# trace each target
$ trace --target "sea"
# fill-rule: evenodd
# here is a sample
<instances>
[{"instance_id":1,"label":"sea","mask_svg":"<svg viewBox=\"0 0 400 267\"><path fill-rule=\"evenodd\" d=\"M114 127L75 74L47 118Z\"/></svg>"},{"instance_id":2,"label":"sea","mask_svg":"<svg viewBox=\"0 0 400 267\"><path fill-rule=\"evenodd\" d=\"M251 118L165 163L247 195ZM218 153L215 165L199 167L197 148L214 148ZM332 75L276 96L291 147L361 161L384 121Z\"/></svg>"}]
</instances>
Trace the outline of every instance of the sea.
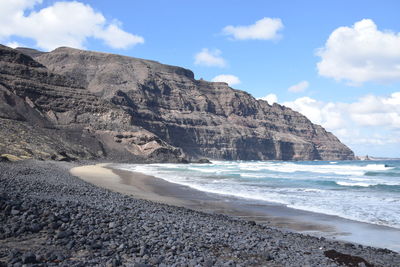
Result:
<instances>
[{"instance_id":1,"label":"sea","mask_svg":"<svg viewBox=\"0 0 400 267\"><path fill-rule=\"evenodd\" d=\"M201 191L262 202L277 203L283 204L290 208L338 216L344 218L362 222L393 227L400 229L400 160L379 160L377 161L284 161L213 161L209 164L126 164L118 165L118 168L131 171L139 172L160 178L169 182L187 186Z\"/></svg>"}]
</instances>

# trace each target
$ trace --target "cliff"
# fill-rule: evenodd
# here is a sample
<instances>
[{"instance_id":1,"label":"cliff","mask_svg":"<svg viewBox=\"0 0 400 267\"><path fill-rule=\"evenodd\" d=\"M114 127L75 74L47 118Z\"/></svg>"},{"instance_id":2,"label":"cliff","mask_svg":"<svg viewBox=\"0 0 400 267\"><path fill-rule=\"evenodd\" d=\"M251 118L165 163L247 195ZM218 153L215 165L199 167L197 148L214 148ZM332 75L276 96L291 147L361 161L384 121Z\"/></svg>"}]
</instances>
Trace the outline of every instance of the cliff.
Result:
<instances>
[{"instance_id":1,"label":"cliff","mask_svg":"<svg viewBox=\"0 0 400 267\"><path fill-rule=\"evenodd\" d=\"M131 124L131 116L119 107L94 95L78 82L72 78L49 71L46 67L24 54L4 46L0 46L0 154L9 154L22 158L32 158L62 160L108 158L117 160L136 161L172 161L181 162L183 158L182 151L168 144L153 134L142 128Z\"/></svg>"},{"instance_id":2,"label":"cliff","mask_svg":"<svg viewBox=\"0 0 400 267\"><path fill-rule=\"evenodd\" d=\"M39 114L37 119L25 118L24 124L40 119L41 123L34 126L35 130L49 129L49 125L61 133L73 131L76 136L67 140L63 149L80 145L75 150L75 157L80 158L77 152L85 151L85 156L126 158L127 154L145 158L150 157L144 151L143 145L158 144L153 155L153 160L170 160L178 161L184 158L195 159L199 158L245 160L332 160L353 159L355 154L332 134L326 131L320 126L313 124L301 114L278 104L270 105L265 101L257 100L247 93L230 88L227 84L195 80L192 71L183 68L161 64L153 61L103 53L86 51L62 47L48 53L39 52L31 49L22 49L18 51L2 47L0 79L3 91L20 101L20 106L33 109ZM8 121L16 121L18 112L8 107ZM4 51L15 55L6 57ZM96 145L106 151L94 149Z\"/></svg>"}]
</instances>

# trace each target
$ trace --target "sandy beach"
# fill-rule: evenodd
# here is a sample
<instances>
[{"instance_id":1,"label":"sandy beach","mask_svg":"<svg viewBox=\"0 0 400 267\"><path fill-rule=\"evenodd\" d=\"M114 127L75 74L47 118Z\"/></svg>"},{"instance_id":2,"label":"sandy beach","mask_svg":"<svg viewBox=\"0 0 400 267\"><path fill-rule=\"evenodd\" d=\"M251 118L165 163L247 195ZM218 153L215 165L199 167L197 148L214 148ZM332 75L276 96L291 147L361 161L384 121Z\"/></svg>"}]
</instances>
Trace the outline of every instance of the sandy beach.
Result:
<instances>
[{"instance_id":1,"label":"sandy beach","mask_svg":"<svg viewBox=\"0 0 400 267\"><path fill-rule=\"evenodd\" d=\"M359 266L400 266L400 254L392 250L378 248L309 235L304 233L317 231L324 233L332 232L332 225L320 223L322 219L312 219L307 215L274 205L257 206L251 203L196 191L151 177L110 169L110 165L79 163L28 160L11 163L0 163L0 266L156 266L160 267L173 266ZM288 230L292 225L297 231ZM383 240L385 232L380 231Z\"/></svg>"},{"instance_id":2,"label":"sandy beach","mask_svg":"<svg viewBox=\"0 0 400 267\"><path fill-rule=\"evenodd\" d=\"M370 224L346 219L339 217L289 208L283 205L264 202L263 203L199 191L186 186L176 184L151 176L136 172L132 172L115 168L112 164L104 164L84 166L72 168L70 173L88 182L107 189L137 198L148 200L160 203L182 207L204 212L228 215L259 223L263 223L281 229L333 239L352 242L375 247L388 248L400 252L400 229Z\"/></svg>"}]
</instances>

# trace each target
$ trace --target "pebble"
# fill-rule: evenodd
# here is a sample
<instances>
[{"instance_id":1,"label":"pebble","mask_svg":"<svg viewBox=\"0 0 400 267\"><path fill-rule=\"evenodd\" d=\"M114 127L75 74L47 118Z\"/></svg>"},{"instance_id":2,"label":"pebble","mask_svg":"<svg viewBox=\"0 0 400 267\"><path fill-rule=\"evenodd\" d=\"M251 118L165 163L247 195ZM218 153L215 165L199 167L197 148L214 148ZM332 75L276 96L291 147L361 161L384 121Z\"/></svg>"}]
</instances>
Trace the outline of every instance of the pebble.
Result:
<instances>
[{"instance_id":1,"label":"pebble","mask_svg":"<svg viewBox=\"0 0 400 267\"><path fill-rule=\"evenodd\" d=\"M21 212L18 210L13 209L12 211L11 209L11 215L17 215Z\"/></svg>"},{"instance_id":2,"label":"pebble","mask_svg":"<svg viewBox=\"0 0 400 267\"><path fill-rule=\"evenodd\" d=\"M72 235L72 232L68 230L64 231L61 231L57 233L56 238L58 239L62 239L68 237Z\"/></svg>"},{"instance_id":3,"label":"pebble","mask_svg":"<svg viewBox=\"0 0 400 267\"><path fill-rule=\"evenodd\" d=\"M332 250L362 258L361 265L366 263L377 266L400 266L400 254L387 250L361 246L284 231L262 224L218 214L209 214L132 198L94 186L70 175L68 171L72 163L29 161L0 164L0 241L8 247L0 247L0 266L7 265L19 266L33 264L40 266L52 265L73 266L157 266L161 267L174 266L338 266L338 262L324 255L325 251ZM2 251L10 251L3 258ZM25 240L35 240L31 245Z\"/></svg>"},{"instance_id":4,"label":"pebble","mask_svg":"<svg viewBox=\"0 0 400 267\"><path fill-rule=\"evenodd\" d=\"M30 226L30 231L34 233L36 233L40 231L41 231L42 228L39 224L35 223Z\"/></svg>"},{"instance_id":5,"label":"pebble","mask_svg":"<svg viewBox=\"0 0 400 267\"><path fill-rule=\"evenodd\" d=\"M36 256L35 254L31 252L26 252L28 253L23 254L22 259L22 263L27 264L36 263Z\"/></svg>"}]
</instances>

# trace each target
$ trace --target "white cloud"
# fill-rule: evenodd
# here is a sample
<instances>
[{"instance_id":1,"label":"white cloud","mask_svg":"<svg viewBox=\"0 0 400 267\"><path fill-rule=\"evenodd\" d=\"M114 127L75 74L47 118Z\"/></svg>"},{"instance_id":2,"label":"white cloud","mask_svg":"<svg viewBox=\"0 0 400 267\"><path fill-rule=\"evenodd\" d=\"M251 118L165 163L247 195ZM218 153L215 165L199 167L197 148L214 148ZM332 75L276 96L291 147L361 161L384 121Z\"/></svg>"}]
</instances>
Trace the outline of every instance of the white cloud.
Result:
<instances>
[{"instance_id":1,"label":"white cloud","mask_svg":"<svg viewBox=\"0 0 400 267\"><path fill-rule=\"evenodd\" d=\"M359 102L354 103L349 106L349 111L351 114L352 120L356 122L360 125L369 126L388 126L400 129L400 92L396 92L387 97L381 97L372 95L368 95L360 99Z\"/></svg>"},{"instance_id":2,"label":"white cloud","mask_svg":"<svg viewBox=\"0 0 400 267\"><path fill-rule=\"evenodd\" d=\"M246 26L233 26L231 25L224 27L223 32L226 35L231 35L234 39L239 40L245 40L249 39L258 40L270 40L277 39L281 36L278 33L279 30L283 29L283 24L280 18L270 18L264 17L264 18L255 22L254 24Z\"/></svg>"},{"instance_id":3,"label":"white cloud","mask_svg":"<svg viewBox=\"0 0 400 267\"><path fill-rule=\"evenodd\" d=\"M400 129L400 92L395 92L386 97L381 96L369 95L362 97L357 101L352 103L328 102L317 101L317 100L307 97L302 97L295 100L295 101L281 103L307 116L310 120L331 130L342 128L347 124L349 125L366 126L383 126L392 129Z\"/></svg>"},{"instance_id":4,"label":"white cloud","mask_svg":"<svg viewBox=\"0 0 400 267\"><path fill-rule=\"evenodd\" d=\"M225 67L227 64L225 60L219 55L221 55L221 51L217 49L213 50L210 50L206 48L203 48L200 52L195 55L195 64L198 65L208 66Z\"/></svg>"},{"instance_id":5,"label":"white cloud","mask_svg":"<svg viewBox=\"0 0 400 267\"><path fill-rule=\"evenodd\" d=\"M337 80L343 80L347 82L351 85L360 85L365 82L370 81L377 81L384 82L400 80L400 33L396 33L388 31L382 31L378 30L376 24L371 19L364 19L357 22L351 27L340 27L333 31L326 42L324 47L318 50L317 55L321 57L321 61L316 64L320 75L333 78Z\"/></svg>"},{"instance_id":6,"label":"white cloud","mask_svg":"<svg viewBox=\"0 0 400 267\"><path fill-rule=\"evenodd\" d=\"M277 103L278 99L276 94L271 94L273 93L269 94L263 97L257 99L262 100L263 100L267 101L271 106L273 103Z\"/></svg>"},{"instance_id":7,"label":"white cloud","mask_svg":"<svg viewBox=\"0 0 400 267\"><path fill-rule=\"evenodd\" d=\"M344 119L340 110L338 110L338 103L327 103L320 101L314 99L309 97L301 97L291 102L287 102L281 103L303 114L314 123L321 125L326 128L330 130L336 129L340 129L344 124Z\"/></svg>"},{"instance_id":8,"label":"white cloud","mask_svg":"<svg viewBox=\"0 0 400 267\"><path fill-rule=\"evenodd\" d=\"M325 102L316 100L309 97L302 97L290 102L281 103L303 114L313 122L322 126L336 135L345 143L351 145L370 144L376 147L391 144L397 144L400 148L400 140L399 136L400 128L400 92L395 92L388 96L367 95L352 103L330 102ZM359 151L366 151L367 149L360 147ZM380 154L385 155L383 150Z\"/></svg>"},{"instance_id":9,"label":"white cloud","mask_svg":"<svg viewBox=\"0 0 400 267\"><path fill-rule=\"evenodd\" d=\"M241 82L239 78L233 75L226 74L222 74L217 76L212 79L213 82L224 82L228 83L229 86L234 86L232 85L240 84Z\"/></svg>"},{"instance_id":10,"label":"white cloud","mask_svg":"<svg viewBox=\"0 0 400 267\"><path fill-rule=\"evenodd\" d=\"M307 81L302 81L288 88L288 91L291 92L297 93L298 92L302 92L306 90L309 86L309 82Z\"/></svg>"},{"instance_id":11,"label":"white cloud","mask_svg":"<svg viewBox=\"0 0 400 267\"><path fill-rule=\"evenodd\" d=\"M42 2L41 0L3 0L0 9L0 25L7 25L7 27L0 27L0 40L6 40L15 36L26 38L30 38L36 41L36 45L41 48L47 50L51 50L60 46L68 46L78 48L83 48L87 39L91 37L103 40L107 45L113 48L126 48L144 42L143 37L131 34L122 30L117 21L108 22L102 14L93 10L90 5L75 1L71 2L56 2L52 5L41 9L37 11L30 11L34 6Z\"/></svg>"},{"instance_id":12,"label":"white cloud","mask_svg":"<svg viewBox=\"0 0 400 267\"><path fill-rule=\"evenodd\" d=\"M142 43L144 43L144 38L140 36L134 35L126 32L121 29L116 25L115 24L111 24L105 29L98 32L97 32L95 36L105 41L107 45L114 48L121 49L125 48L130 45Z\"/></svg>"},{"instance_id":13,"label":"white cloud","mask_svg":"<svg viewBox=\"0 0 400 267\"><path fill-rule=\"evenodd\" d=\"M13 42L9 42L5 44L7 46L13 48L21 47L24 46L19 43L14 41Z\"/></svg>"}]
</instances>

